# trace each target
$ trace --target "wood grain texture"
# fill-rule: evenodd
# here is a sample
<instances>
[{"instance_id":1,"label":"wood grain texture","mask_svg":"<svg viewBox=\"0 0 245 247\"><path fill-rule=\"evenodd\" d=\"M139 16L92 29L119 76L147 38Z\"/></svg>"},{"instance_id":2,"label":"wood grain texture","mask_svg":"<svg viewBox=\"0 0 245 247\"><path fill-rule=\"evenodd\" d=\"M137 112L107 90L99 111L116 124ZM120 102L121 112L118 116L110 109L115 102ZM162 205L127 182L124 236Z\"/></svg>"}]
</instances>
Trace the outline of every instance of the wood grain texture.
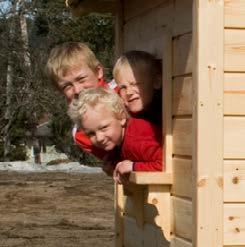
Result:
<instances>
[{"instance_id":1,"label":"wood grain texture","mask_svg":"<svg viewBox=\"0 0 245 247\"><path fill-rule=\"evenodd\" d=\"M225 38L224 42L225 46L224 51L224 70L226 71L239 72L245 72L245 30L241 29L236 30L232 29L226 29L224 33L224 38Z\"/></svg>"}]
</instances>

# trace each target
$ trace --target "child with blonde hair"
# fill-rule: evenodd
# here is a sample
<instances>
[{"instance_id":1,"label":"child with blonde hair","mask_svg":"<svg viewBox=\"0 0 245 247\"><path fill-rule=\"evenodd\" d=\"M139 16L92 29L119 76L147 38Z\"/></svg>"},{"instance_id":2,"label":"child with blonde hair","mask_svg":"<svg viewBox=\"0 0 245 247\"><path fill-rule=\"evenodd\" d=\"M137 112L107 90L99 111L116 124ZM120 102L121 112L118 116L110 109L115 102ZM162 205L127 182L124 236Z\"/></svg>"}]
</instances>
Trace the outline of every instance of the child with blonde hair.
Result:
<instances>
[{"instance_id":1,"label":"child with blonde hair","mask_svg":"<svg viewBox=\"0 0 245 247\"><path fill-rule=\"evenodd\" d=\"M162 160L161 129L155 125L146 120L129 117L122 99L111 90L102 88L96 88L92 89L86 89L81 92L77 99L73 100L69 107L68 114L75 123L79 125L90 139L93 145L108 152L118 150L119 156L119 161L115 168L113 177L116 182L121 183L126 174L130 173L132 171L160 171L163 169Z\"/></svg>"},{"instance_id":2,"label":"child with blonde hair","mask_svg":"<svg viewBox=\"0 0 245 247\"><path fill-rule=\"evenodd\" d=\"M150 53L143 51L132 50L134 51L129 51L121 55L114 66L113 73L114 78L119 88L119 94L131 115L137 118L141 118L146 119L158 125L161 125L162 117L162 93L161 89L162 85L161 66L160 62L153 57Z\"/></svg>"},{"instance_id":3,"label":"child with blonde hair","mask_svg":"<svg viewBox=\"0 0 245 247\"><path fill-rule=\"evenodd\" d=\"M101 64L93 52L86 44L79 42L67 42L55 46L51 51L47 63L46 67L47 73L51 80L54 86L65 96L69 105L74 97L77 97L82 89L99 87L110 88L117 91L117 86L114 81L109 82L111 83L106 83L103 78L104 73L103 68ZM74 126L72 133L76 144L83 150L87 152L91 153L102 159L104 158L105 152L93 146L90 140L83 131Z\"/></svg>"}]
</instances>

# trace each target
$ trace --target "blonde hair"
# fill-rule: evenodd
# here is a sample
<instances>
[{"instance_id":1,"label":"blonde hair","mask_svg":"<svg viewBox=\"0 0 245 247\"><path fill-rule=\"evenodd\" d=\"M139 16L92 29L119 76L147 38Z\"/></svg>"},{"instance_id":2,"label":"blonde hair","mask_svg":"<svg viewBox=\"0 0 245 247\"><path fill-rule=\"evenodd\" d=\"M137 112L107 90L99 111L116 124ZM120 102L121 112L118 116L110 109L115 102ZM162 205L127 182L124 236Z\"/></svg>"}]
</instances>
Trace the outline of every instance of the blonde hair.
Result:
<instances>
[{"instance_id":1,"label":"blonde hair","mask_svg":"<svg viewBox=\"0 0 245 247\"><path fill-rule=\"evenodd\" d=\"M96 74L98 66L101 66L101 64L93 52L86 44L79 42L65 42L65 43L58 45L51 50L47 63L46 67L46 71L51 80L53 84L57 87L57 82L60 75L65 73L72 67L77 67L82 66L84 63Z\"/></svg>"},{"instance_id":2,"label":"blonde hair","mask_svg":"<svg viewBox=\"0 0 245 247\"><path fill-rule=\"evenodd\" d=\"M68 114L72 121L78 125L79 127L82 118L87 111L89 107L95 108L98 105L103 105L113 113L117 119L121 119L124 117L128 118L129 116L122 100L114 91L100 87L96 87L98 88L91 88L82 90L79 95L77 99L73 99L68 109Z\"/></svg>"},{"instance_id":3,"label":"blonde hair","mask_svg":"<svg viewBox=\"0 0 245 247\"><path fill-rule=\"evenodd\" d=\"M113 69L113 76L115 80L120 73L121 69L123 69L127 67L131 67L133 71L140 73L147 74L153 80L154 80L159 76L161 75L161 65L159 61L154 58L154 56L147 52L143 51L136 50L132 50L125 53L120 56L116 62Z\"/></svg>"}]
</instances>

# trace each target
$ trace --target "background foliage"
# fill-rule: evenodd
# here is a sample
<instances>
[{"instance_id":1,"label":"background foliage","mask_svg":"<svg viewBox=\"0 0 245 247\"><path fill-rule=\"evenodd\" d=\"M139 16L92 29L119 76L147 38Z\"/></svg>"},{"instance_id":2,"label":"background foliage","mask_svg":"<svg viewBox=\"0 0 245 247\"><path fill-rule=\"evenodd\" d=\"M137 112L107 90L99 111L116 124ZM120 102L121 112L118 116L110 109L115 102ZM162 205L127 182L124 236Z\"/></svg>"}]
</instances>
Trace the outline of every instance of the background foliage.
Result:
<instances>
[{"instance_id":1,"label":"background foliage","mask_svg":"<svg viewBox=\"0 0 245 247\"><path fill-rule=\"evenodd\" d=\"M112 67L114 37L113 30L114 20L112 16L105 16L91 15L78 18L73 18L68 10L65 6L65 0L59 0L52 1L44 0L10 0L8 1L0 1L0 92L0 127L1 131L0 142L0 160L7 160L25 159L25 155L21 151L26 143L26 133L29 131L31 135L41 117L45 114L52 116L51 123L51 127L53 134L53 141L56 145L58 150L68 153L71 158L84 160L88 161L87 156L76 149L71 138L71 129L72 125L66 114L66 103L61 95L52 88L49 81L44 72L44 70L48 55L51 49L57 44L68 41L77 41L86 42L95 53L106 69ZM20 16L26 17L27 27L28 46L26 50L21 31L20 22ZM10 146L11 152L4 156L4 147L6 150L6 143ZM27 53L31 63L27 66L24 62L24 57ZM12 87L9 87L8 78L11 74L12 82ZM12 110L10 116L6 117L6 110ZM17 152L17 157L13 154ZM7 138L10 142L6 142Z\"/></svg>"}]
</instances>

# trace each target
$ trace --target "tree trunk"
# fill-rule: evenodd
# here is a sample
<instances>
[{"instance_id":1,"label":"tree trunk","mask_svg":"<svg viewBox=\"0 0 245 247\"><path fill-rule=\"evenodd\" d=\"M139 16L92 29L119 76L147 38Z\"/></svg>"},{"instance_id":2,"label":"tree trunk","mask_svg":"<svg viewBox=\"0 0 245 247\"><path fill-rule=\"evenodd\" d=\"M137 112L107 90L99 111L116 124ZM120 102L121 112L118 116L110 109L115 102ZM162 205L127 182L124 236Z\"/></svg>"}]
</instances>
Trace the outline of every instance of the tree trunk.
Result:
<instances>
[{"instance_id":1,"label":"tree trunk","mask_svg":"<svg viewBox=\"0 0 245 247\"><path fill-rule=\"evenodd\" d=\"M4 119L5 117L6 124L4 128L4 152L4 160L7 161L9 160L9 156L11 147L10 136L10 132L9 132L11 125L13 121L12 108L11 102L13 85L13 65L12 61L11 54L9 54L7 69L7 75L6 94L6 109Z\"/></svg>"},{"instance_id":2,"label":"tree trunk","mask_svg":"<svg viewBox=\"0 0 245 247\"><path fill-rule=\"evenodd\" d=\"M19 0L20 9L19 16L20 28L21 38L23 46L22 48L23 50L23 54L24 64L26 73L26 80L23 87L23 91L27 96L28 97L31 93L30 83L27 80L31 78L31 64L29 48L29 41L27 23L25 13L24 2L26 1L22 0ZM33 140L32 146L33 144L34 158L34 162L37 164L41 164L41 148L39 139L36 137L36 133L37 127L35 123L33 126L32 124L32 128L30 131L31 135L31 139ZM35 114L33 114L34 118L36 118Z\"/></svg>"},{"instance_id":3,"label":"tree trunk","mask_svg":"<svg viewBox=\"0 0 245 247\"><path fill-rule=\"evenodd\" d=\"M23 45L23 52L24 64L26 68L29 72L30 70L31 63L30 59L29 46L29 42L28 33L26 17L24 11L24 1L20 1L20 9L19 18L20 24L21 38Z\"/></svg>"},{"instance_id":4,"label":"tree trunk","mask_svg":"<svg viewBox=\"0 0 245 247\"><path fill-rule=\"evenodd\" d=\"M10 129L14 120L15 114L17 108L13 106L14 81L14 75L13 77L14 70L14 66L13 68L14 63L12 54L14 53L13 46L14 38L17 27L15 26L16 22L15 21L18 16L20 27L20 33L23 46L22 48L23 62L26 72L27 77L28 79L31 72L30 66L31 66L30 56L28 48L29 47L28 36L27 24L26 19L24 12L24 0L16 0L12 2L11 13L13 14L9 18L9 42L11 49L9 50L8 57L7 73L6 84L6 107L5 116L4 116L6 124L3 130L4 148L4 160L7 161L9 160L9 155L11 150L11 146ZM28 96L29 86L29 82L25 81L23 86L22 93L26 93Z\"/></svg>"},{"instance_id":5,"label":"tree trunk","mask_svg":"<svg viewBox=\"0 0 245 247\"><path fill-rule=\"evenodd\" d=\"M13 72L14 74L13 63L12 50L10 49L8 53L7 75L6 78L6 108L4 118L6 123L4 128L3 130L4 150L4 161L8 161L9 159L9 155L11 150L10 129L11 126L13 121L13 117L14 117L12 104L13 88L14 83L13 82ZM16 3L16 1L13 1L12 4L11 11L13 14L9 18L9 43L11 48L13 47L15 28Z\"/></svg>"}]
</instances>

